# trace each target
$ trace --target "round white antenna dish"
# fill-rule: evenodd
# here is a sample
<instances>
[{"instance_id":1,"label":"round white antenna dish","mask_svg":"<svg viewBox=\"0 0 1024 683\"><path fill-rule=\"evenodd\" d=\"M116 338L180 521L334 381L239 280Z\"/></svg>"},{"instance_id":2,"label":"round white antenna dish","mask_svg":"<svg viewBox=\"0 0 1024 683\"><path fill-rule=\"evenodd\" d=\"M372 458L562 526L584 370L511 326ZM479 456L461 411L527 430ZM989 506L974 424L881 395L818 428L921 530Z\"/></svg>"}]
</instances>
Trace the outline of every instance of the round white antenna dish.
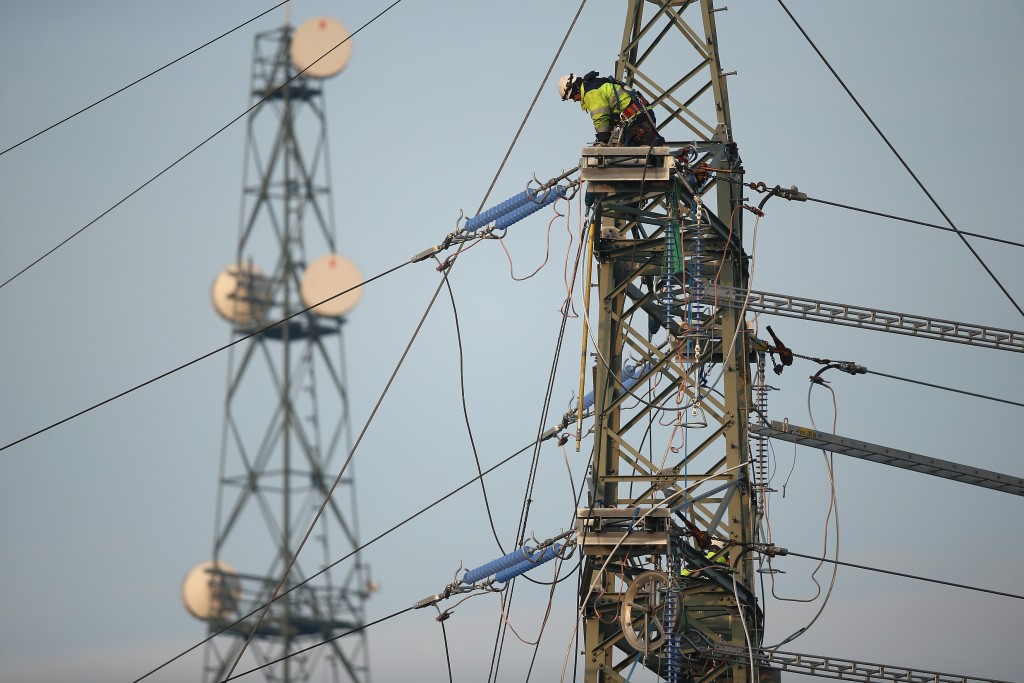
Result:
<instances>
[{"instance_id":1,"label":"round white antenna dish","mask_svg":"<svg viewBox=\"0 0 1024 683\"><path fill-rule=\"evenodd\" d=\"M307 77L316 78L327 78L342 72L351 57L352 47L347 28L337 20L327 17L314 17L298 27L293 35L290 48L292 64Z\"/></svg>"},{"instance_id":2,"label":"round white antenna dish","mask_svg":"<svg viewBox=\"0 0 1024 683\"><path fill-rule=\"evenodd\" d=\"M225 563L221 562L206 561L197 565L186 575L182 588L182 599L185 607L192 616L202 620L221 619L238 612L238 604L241 598L241 584L234 569Z\"/></svg>"},{"instance_id":3,"label":"round white antenna dish","mask_svg":"<svg viewBox=\"0 0 1024 683\"><path fill-rule=\"evenodd\" d=\"M251 264L237 264L226 267L215 279L211 289L211 297L214 308L222 317L231 322L240 323L249 323L258 321L264 318L270 305L270 279L257 267Z\"/></svg>"},{"instance_id":4,"label":"round white antenna dish","mask_svg":"<svg viewBox=\"0 0 1024 683\"><path fill-rule=\"evenodd\" d=\"M308 308L328 299L325 303L312 309L312 313L325 317L337 317L345 315L356 305L361 297L362 288L355 289L335 298L330 298L363 282L362 275L353 262L344 256L333 254L327 254L312 262L306 270L301 285L301 298Z\"/></svg>"}]
</instances>

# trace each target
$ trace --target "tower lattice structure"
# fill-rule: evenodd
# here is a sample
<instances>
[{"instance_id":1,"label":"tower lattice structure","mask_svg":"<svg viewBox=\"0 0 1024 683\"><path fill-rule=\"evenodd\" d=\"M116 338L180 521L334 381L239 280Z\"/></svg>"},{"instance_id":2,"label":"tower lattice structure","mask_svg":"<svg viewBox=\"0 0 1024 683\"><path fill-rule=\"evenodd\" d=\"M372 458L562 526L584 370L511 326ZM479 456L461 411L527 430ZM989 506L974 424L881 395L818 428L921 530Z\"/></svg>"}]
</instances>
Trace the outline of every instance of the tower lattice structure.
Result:
<instances>
[{"instance_id":1,"label":"tower lattice structure","mask_svg":"<svg viewBox=\"0 0 1024 683\"><path fill-rule=\"evenodd\" d=\"M226 608L207 621L210 634L228 629L207 644L204 665L206 681L223 681L244 649L246 658L238 663L235 673L285 658L260 672L269 681L343 680L369 682L368 642L364 631L343 635L362 626L370 587L368 571L360 559L354 476L350 467L334 490L307 540L306 533L335 483L336 473L352 445L343 339L344 317L323 317L306 310L300 293L308 255L336 254L323 81L299 75L289 56L293 28L287 26L256 35L251 80L251 97L256 107L248 115L245 163L234 291L229 295L247 315L234 316L233 335L248 335L276 320L287 320L232 348L224 408L221 463L212 561L225 573L214 583ZM288 577L261 624L256 622L287 570ZM331 641L305 654L292 654L306 646Z\"/></svg>"},{"instance_id":2,"label":"tower lattice structure","mask_svg":"<svg viewBox=\"0 0 1024 683\"><path fill-rule=\"evenodd\" d=\"M713 657L716 646L757 650L762 642L763 614L755 594L755 563L761 479L748 442L748 422L754 415L754 387L758 353L741 310L717 299L718 286L747 290L749 260L743 249L742 166L732 132L726 78L719 60L714 0L629 0L614 76L652 102L665 146L652 148L584 147L582 168L593 219L589 227L596 274L597 322L594 385L592 483L587 507L579 509L579 537L585 558L580 600L585 682L625 681L632 666L643 665L668 681L751 681L748 659Z\"/></svg>"}]
</instances>

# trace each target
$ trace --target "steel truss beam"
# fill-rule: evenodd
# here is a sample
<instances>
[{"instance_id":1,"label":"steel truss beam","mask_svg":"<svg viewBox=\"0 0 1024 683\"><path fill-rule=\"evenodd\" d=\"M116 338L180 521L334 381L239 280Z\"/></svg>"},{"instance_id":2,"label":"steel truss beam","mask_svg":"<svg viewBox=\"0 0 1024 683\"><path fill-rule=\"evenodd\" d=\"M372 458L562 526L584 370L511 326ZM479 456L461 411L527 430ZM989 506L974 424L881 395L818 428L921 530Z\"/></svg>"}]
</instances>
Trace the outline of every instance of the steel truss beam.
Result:
<instances>
[{"instance_id":1,"label":"steel truss beam","mask_svg":"<svg viewBox=\"0 0 1024 683\"><path fill-rule=\"evenodd\" d=\"M880 681L890 681L902 683L1009 683L993 679L951 674L838 658L787 652L755 649L752 654L756 663L765 667L770 666L773 670L864 683L876 683ZM734 661L747 660L751 654L747 648L732 646L716 646L713 650L716 655Z\"/></svg>"},{"instance_id":2,"label":"steel truss beam","mask_svg":"<svg viewBox=\"0 0 1024 683\"><path fill-rule=\"evenodd\" d=\"M743 307L745 299L747 311L835 324L1009 351L1024 352L1024 332L902 313L752 290L747 298L745 290L722 286L717 288L720 303L736 308Z\"/></svg>"},{"instance_id":3,"label":"steel truss beam","mask_svg":"<svg viewBox=\"0 0 1024 683\"><path fill-rule=\"evenodd\" d=\"M749 430L755 434L841 454L982 487L1024 497L1024 479L896 449L860 441L773 420L769 425L750 425Z\"/></svg>"}]
</instances>

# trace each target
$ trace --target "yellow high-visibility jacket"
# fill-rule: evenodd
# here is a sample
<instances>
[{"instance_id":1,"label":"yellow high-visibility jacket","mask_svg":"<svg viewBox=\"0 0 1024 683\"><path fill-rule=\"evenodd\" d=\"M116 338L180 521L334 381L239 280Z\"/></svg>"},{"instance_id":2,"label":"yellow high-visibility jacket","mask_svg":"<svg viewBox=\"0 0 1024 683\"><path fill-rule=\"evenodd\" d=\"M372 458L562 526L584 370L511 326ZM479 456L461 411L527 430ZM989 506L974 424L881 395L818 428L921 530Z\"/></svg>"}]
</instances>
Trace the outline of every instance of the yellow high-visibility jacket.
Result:
<instances>
[{"instance_id":1,"label":"yellow high-visibility jacket","mask_svg":"<svg viewBox=\"0 0 1024 683\"><path fill-rule=\"evenodd\" d=\"M718 549L712 549L705 552L705 557L709 560L714 559L715 563L726 564L727 560L725 553L720 554L715 558L716 553L720 553ZM684 565L679 574L684 577L690 576L695 571L688 568Z\"/></svg>"},{"instance_id":2,"label":"yellow high-visibility jacket","mask_svg":"<svg viewBox=\"0 0 1024 683\"><path fill-rule=\"evenodd\" d=\"M620 114L631 104L632 100L626 89L604 78L599 78L589 81L585 81L581 86L581 94L580 105L582 109L590 114L599 139L606 141Z\"/></svg>"}]
</instances>

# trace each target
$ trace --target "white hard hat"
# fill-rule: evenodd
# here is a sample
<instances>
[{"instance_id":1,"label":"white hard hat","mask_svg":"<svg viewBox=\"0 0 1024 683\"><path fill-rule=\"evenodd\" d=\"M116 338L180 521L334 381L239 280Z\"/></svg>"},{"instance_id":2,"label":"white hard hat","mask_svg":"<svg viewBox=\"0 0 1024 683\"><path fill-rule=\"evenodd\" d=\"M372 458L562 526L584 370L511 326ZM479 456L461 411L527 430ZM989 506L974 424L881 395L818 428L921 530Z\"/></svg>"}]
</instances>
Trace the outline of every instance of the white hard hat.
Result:
<instances>
[{"instance_id":1,"label":"white hard hat","mask_svg":"<svg viewBox=\"0 0 1024 683\"><path fill-rule=\"evenodd\" d=\"M574 86L578 79L572 72L561 77L558 82L558 90L560 98L564 101L569 99Z\"/></svg>"}]
</instances>

